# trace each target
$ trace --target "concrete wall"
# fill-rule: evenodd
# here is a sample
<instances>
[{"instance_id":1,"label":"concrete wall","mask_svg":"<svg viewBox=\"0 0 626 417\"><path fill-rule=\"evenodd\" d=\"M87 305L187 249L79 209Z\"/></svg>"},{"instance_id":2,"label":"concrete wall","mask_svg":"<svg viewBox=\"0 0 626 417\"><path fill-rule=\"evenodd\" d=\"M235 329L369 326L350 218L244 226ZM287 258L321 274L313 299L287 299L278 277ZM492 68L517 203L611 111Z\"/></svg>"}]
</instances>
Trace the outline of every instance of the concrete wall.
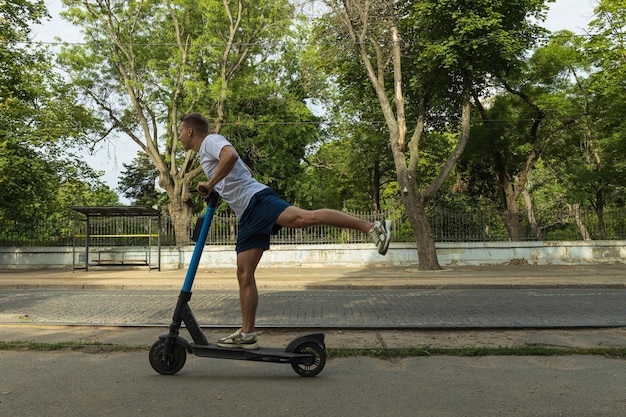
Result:
<instances>
[{"instance_id":1,"label":"concrete wall","mask_svg":"<svg viewBox=\"0 0 626 417\"><path fill-rule=\"evenodd\" d=\"M524 263L542 265L565 265L603 263L626 263L626 241L567 241L563 242L493 242L437 243L438 260L442 266L455 265L494 265L514 263ZM301 267L389 265L393 266L414 265L418 263L417 251L414 244L392 243L386 257L379 256L372 244L333 245L313 245L275 246L264 255L260 267ZM72 248L56 247L36 247L34 248L0 248L0 269L14 269L72 268ZM235 266L235 254L233 246L206 246L200 264L200 268L223 267ZM177 269L186 267L191 259L193 246L187 247L168 247L161 250L161 269ZM109 248L91 247L90 252L90 260L97 259L97 252L103 250L102 257L120 258L122 250L126 259L145 259L148 249L135 247L119 248ZM75 260L77 266L84 266L84 250L77 250ZM151 263L154 268L157 264L156 250L152 249ZM100 267L90 264L90 271ZM105 253L106 250L114 250L114 253Z\"/></svg>"}]
</instances>

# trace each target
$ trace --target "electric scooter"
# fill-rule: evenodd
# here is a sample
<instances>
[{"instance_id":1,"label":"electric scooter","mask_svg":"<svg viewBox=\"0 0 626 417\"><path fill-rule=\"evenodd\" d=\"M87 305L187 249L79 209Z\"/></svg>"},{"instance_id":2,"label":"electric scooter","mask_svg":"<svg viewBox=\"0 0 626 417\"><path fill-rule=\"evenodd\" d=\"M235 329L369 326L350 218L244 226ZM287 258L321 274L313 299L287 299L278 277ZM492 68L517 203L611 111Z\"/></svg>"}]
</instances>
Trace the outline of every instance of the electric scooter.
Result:
<instances>
[{"instance_id":1,"label":"electric scooter","mask_svg":"<svg viewBox=\"0 0 626 417\"><path fill-rule=\"evenodd\" d=\"M312 377L318 375L324 368L327 356L323 333L311 333L303 335L291 341L285 349L277 348L260 348L256 350L247 350L239 348L223 348L208 342L193 314L189 305L193 283L215 210L219 200L219 195L214 191L205 197L206 209L183 286L179 295L168 334L161 335L151 348L149 354L149 360L153 369L161 375L173 375L182 369L186 361L187 353L202 357L270 362L290 364L296 373L304 377ZM184 322L194 343L190 343L179 335L180 328Z\"/></svg>"}]
</instances>

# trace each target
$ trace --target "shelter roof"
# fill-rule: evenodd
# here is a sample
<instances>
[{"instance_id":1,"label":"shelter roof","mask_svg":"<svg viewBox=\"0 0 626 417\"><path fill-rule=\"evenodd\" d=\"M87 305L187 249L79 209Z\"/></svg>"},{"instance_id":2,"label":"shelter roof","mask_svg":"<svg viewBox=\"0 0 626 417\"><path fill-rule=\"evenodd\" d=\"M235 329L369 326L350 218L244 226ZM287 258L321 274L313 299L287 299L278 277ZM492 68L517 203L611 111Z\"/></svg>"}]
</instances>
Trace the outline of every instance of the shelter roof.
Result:
<instances>
[{"instance_id":1,"label":"shelter roof","mask_svg":"<svg viewBox=\"0 0 626 417\"><path fill-rule=\"evenodd\" d=\"M149 217L157 217L160 215L160 211L148 206L70 206L70 208L89 217L138 217L142 216Z\"/></svg>"}]
</instances>

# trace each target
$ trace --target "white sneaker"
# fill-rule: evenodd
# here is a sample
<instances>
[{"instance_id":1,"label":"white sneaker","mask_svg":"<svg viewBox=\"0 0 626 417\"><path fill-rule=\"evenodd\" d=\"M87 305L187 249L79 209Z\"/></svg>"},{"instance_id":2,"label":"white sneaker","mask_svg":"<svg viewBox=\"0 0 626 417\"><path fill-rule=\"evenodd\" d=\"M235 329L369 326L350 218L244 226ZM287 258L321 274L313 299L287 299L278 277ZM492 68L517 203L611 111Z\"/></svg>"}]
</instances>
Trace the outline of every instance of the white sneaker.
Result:
<instances>
[{"instance_id":1,"label":"white sneaker","mask_svg":"<svg viewBox=\"0 0 626 417\"><path fill-rule=\"evenodd\" d=\"M384 255L386 254L388 249L391 237L391 220L385 220L383 221L377 221L369 232L369 235L375 244L378 248L379 254Z\"/></svg>"},{"instance_id":2,"label":"white sneaker","mask_svg":"<svg viewBox=\"0 0 626 417\"><path fill-rule=\"evenodd\" d=\"M259 348L259 345L257 341L256 334L249 335L245 337L241 334L243 332L239 328L237 331L229 336L219 339L217 346L224 348L240 348L250 350L254 350Z\"/></svg>"}]
</instances>

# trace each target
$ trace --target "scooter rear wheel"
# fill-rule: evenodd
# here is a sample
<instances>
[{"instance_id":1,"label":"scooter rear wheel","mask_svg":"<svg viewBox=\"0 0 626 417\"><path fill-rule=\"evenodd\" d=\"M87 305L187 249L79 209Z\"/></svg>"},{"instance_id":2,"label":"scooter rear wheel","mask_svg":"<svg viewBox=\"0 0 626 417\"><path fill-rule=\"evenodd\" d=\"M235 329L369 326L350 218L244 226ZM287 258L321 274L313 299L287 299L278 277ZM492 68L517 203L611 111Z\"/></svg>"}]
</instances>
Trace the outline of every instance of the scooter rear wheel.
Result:
<instances>
[{"instance_id":1,"label":"scooter rear wheel","mask_svg":"<svg viewBox=\"0 0 626 417\"><path fill-rule=\"evenodd\" d=\"M186 351L182 346L176 343L173 345L171 354L166 357L165 352L166 344L165 340L157 340L152 346L149 353L149 360L153 369L160 374L165 375L172 375L177 373L181 369L182 369L186 361Z\"/></svg>"},{"instance_id":2,"label":"scooter rear wheel","mask_svg":"<svg viewBox=\"0 0 626 417\"><path fill-rule=\"evenodd\" d=\"M312 355L311 361L306 363L292 363L291 365L295 372L301 376L306 377L312 377L318 375L323 369L325 365L327 356L325 348L318 343L310 342L305 342L295 348L294 353L308 354Z\"/></svg>"}]
</instances>

